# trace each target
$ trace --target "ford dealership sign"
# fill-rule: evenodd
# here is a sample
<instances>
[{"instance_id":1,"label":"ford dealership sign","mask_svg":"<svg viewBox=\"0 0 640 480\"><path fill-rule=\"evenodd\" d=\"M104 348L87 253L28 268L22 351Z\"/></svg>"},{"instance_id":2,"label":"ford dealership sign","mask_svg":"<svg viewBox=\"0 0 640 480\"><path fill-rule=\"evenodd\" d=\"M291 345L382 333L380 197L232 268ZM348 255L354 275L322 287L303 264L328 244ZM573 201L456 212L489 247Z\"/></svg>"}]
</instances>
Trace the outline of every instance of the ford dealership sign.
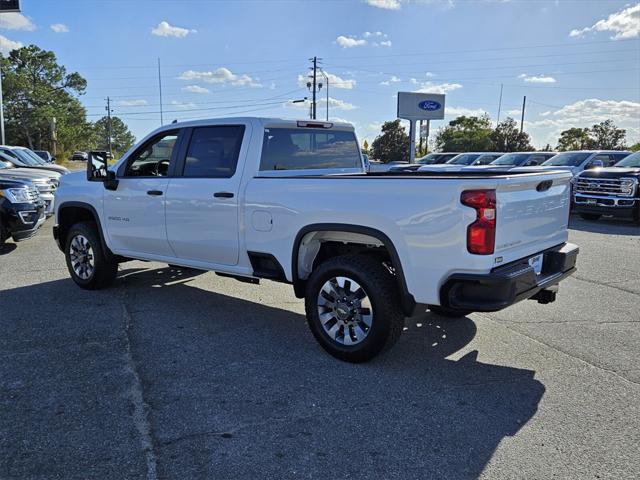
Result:
<instances>
[{"instance_id":1,"label":"ford dealership sign","mask_svg":"<svg viewBox=\"0 0 640 480\"><path fill-rule=\"evenodd\" d=\"M444 118L445 102L445 95L437 94L410 92L398 92L398 118L408 119L413 121L422 120L435 120Z\"/></svg>"}]
</instances>

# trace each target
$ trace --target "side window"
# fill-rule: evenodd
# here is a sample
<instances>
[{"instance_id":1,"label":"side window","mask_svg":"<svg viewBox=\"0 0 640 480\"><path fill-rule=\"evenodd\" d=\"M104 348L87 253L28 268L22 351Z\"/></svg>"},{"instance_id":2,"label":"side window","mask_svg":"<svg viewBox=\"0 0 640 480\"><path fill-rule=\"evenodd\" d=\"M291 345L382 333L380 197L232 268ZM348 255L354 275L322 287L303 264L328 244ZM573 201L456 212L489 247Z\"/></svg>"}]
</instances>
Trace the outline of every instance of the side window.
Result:
<instances>
[{"instance_id":1,"label":"side window","mask_svg":"<svg viewBox=\"0 0 640 480\"><path fill-rule=\"evenodd\" d=\"M620 153L618 154L612 154L610 155L612 163L612 165L623 159L627 157L629 155L626 153Z\"/></svg>"},{"instance_id":2,"label":"side window","mask_svg":"<svg viewBox=\"0 0 640 480\"><path fill-rule=\"evenodd\" d=\"M361 168L362 164L359 147L353 132L334 130L272 128L265 129L260 167L260 171L312 169L330 169Z\"/></svg>"},{"instance_id":3,"label":"side window","mask_svg":"<svg viewBox=\"0 0 640 480\"><path fill-rule=\"evenodd\" d=\"M595 162L593 161L600 160L605 168L612 165L615 162L613 162L608 154L599 154L594 157L589 163L591 165Z\"/></svg>"},{"instance_id":4,"label":"side window","mask_svg":"<svg viewBox=\"0 0 640 480\"><path fill-rule=\"evenodd\" d=\"M167 176L170 162L177 139L178 131L166 132L159 136L152 139L135 152L129 160L128 165L125 171L125 176L130 177L149 177L156 176L160 177Z\"/></svg>"},{"instance_id":5,"label":"side window","mask_svg":"<svg viewBox=\"0 0 640 480\"><path fill-rule=\"evenodd\" d=\"M524 166L532 166L539 165L545 161L548 158L543 155L532 155L524 164Z\"/></svg>"},{"instance_id":6,"label":"side window","mask_svg":"<svg viewBox=\"0 0 640 480\"><path fill-rule=\"evenodd\" d=\"M187 152L183 173L183 177L229 178L233 176L236 170L239 154L241 148L245 127L241 125L234 126L215 126L194 128Z\"/></svg>"}]
</instances>

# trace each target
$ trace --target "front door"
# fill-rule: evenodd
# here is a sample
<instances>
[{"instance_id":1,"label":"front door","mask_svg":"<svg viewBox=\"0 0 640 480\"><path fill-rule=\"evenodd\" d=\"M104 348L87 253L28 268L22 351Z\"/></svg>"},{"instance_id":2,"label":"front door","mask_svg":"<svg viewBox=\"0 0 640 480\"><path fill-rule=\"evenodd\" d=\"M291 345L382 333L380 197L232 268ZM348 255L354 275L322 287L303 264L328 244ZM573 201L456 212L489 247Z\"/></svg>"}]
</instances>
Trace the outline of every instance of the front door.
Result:
<instances>
[{"instance_id":1,"label":"front door","mask_svg":"<svg viewBox=\"0 0 640 480\"><path fill-rule=\"evenodd\" d=\"M104 190L104 217L107 223L106 230L113 252L146 255L174 256L167 239L165 221L165 206L168 183L176 152L174 148L178 138L178 131L169 131L152 138L133 153L118 173L119 184L116 190Z\"/></svg>"},{"instance_id":2,"label":"front door","mask_svg":"<svg viewBox=\"0 0 640 480\"><path fill-rule=\"evenodd\" d=\"M239 257L239 224L238 220L239 188L242 170L238 165L238 158L245 158L246 144L243 149L243 138L249 125L218 125L193 128L184 133L183 146L176 169L176 174L169 182L166 198L167 234L170 246L178 258L212 264L237 265Z\"/></svg>"}]
</instances>

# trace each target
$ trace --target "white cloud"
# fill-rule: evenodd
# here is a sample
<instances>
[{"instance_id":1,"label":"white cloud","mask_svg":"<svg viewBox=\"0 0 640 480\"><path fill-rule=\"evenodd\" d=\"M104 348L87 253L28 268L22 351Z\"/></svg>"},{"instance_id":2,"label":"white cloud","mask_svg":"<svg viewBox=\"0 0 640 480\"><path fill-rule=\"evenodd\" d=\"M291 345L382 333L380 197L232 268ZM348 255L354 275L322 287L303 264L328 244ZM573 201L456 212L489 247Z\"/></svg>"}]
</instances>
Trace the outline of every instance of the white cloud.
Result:
<instances>
[{"instance_id":1,"label":"white cloud","mask_svg":"<svg viewBox=\"0 0 640 480\"><path fill-rule=\"evenodd\" d=\"M196 108L197 106L195 103L191 102L185 102L177 101L173 100L172 102L171 100L171 105L181 109L185 109Z\"/></svg>"},{"instance_id":2,"label":"white cloud","mask_svg":"<svg viewBox=\"0 0 640 480\"><path fill-rule=\"evenodd\" d=\"M56 33L65 33L69 32L69 28L64 24L60 23L58 23L50 25L51 30Z\"/></svg>"},{"instance_id":3,"label":"white cloud","mask_svg":"<svg viewBox=\"0 0 640 480\"><path fill-rule=\"evenodd\" d=\"M347 111L356 109L358 107L352 104L339 99L336 99L330 96L329 101L329 108ZM304 102L294 103L290 100L283 105L290 107L301 109L309 109L309 102ZM317 101L317 110L321 111L326 108L326 98L318 98Z\"/></svg>"},{"instance_id":4,"label":"white cloud","mask_svg":"<svg viewBox=\"0 0 640 480\"><path fill-rule=\"evenodd\" d=\"M182 88L183 91L186 91L191 93L204 94L210 93L210 90L206 88L196 85L190 85Z\"/></svg>"},{"instance_id":5,"label":"white cloud","mask_svg":"<svg viewBox=\"0 0 640 480\"><path fill-rule=\"evenodd\" d=\"M522 112L521 109L511 109L513 110L509 110L505 113L509 116L514 117L520 117Z\"/></svg>"},{"instance_id":6,"label":"white cloud","mask_svg":"<svg viewBox=\"0 0 640 480\"><path fill-rule=\"evenodd\" d=\"M556 79L550 76L546 75L537 75L519 74L518 78L522 79L526 82L531 83L555 83Z\"/></svg>"},{"instance_id":7,"label":"white cloud","mask_svg":"<svg viewBox=\"0 0 640 480\"><path fill-rule=\"evenodd\" d=\"M388 35L380 31L373 32L365 31L361 36L355 35L341 35L337 37L335 42L343 48L350 48L370 45L374 47L392 47L392 42L388 39ZM370 39L371 43L368 43Z\"/></svg>"},{"instance_id":8,"label":"white cloud","mask_svg":"<svg viewBox=\"0 0 640 480\"><path fill-rule=\"evenodd\" d=\"M325 72L329 80L329 88L349 89L353 89L356 85L356 79L344 79L334 74L327 72ZM309 78L299 74L297 79L299 87L305 88ZM317 81L323 81L323 76L320 74Z\"/></svg>"},{"instance_id":9,"label":"white cloud","mask_svg":"<svg viewBox=\"0 0 640 480\"><path fill-rule=\"evenodd\" d=\"M4 29L33 31L36 28L29 18L17 12L8 12L0 14L0 28Z\"/></svg>"},{"instance_id":10,"label":"white cloud","mask_svg":"<svg viewBox=\"0 0 640 480\"><path fill-rule=\"evenodd\" d=\"M401 80L398 76L392 75L388 80L380 82L380 85L383 85L388 86L393 83L397 83L402 81Z\"/></svg>"},{"instance_id":11,"label":"white cloud","mask_svg":"<svg viewBox=\"0 0 640 480\"><path fill-rule=\"evenodd\" d=\"M401 4L399 0L366 0L366 3L371 6L378 8L390 10L398 10L401 8Z\"/></svg>"},{"instance_id":12,"label":"white cloud","mask_svg":"<svg viewBox=\"0 0 640 480\"><path fill-rule=\"evenodd\" d=\"M611 14L605 19L601 19L591 26L580 29L575 29L570 32L570 37L580 37L587 33L594 32L610 32L614 35L610 36L613 40L634 38L640 36L640 3L626 8L620 11Z\"/></svg>"},{"instance_id":13,"label":"white cloud","mask_svg":"<svg viewBox=\"0 0 640 480\"><path fill-rule=\"evenodd\" d=\"M359 39L356 37L339 35L336 39L336 43L343 48L350 48L367 45L367 41L364 39Z\"/></svg>"},{"instance_id":14,"label":"white cloud","mask_svg":"<svg viewBox=\"0 0 640 480\"><path fill-rule=\"evenodd\" d=\"M1 35L0 36L0 53L4 55L8 55L10 51L23 47L22 43L18 41L13 41Z\"/></svg>"},{"instance_id":15,"label":"white cloud","mask_svg":"<svg viewBox=\"0 0 640 480\"><path fill-rule=\"evenodd\" d=\"M487 113L484 109L479 108L473 109L462 107L458 107L452 106L445 108L445 112L447 116L471 116L480 117Z\"/></svg>"},{"instance_id":16,"label":"white cloud","mask_svg":"<svg viewBox=\"0 0 640 480\"><path fill-rule=\"evenodd\" d=\"M186 37L189 33L196 33L197 31L193 29L189 29L170 25L167 21L161 21L158 26L152 29L151 32L153 35L165 37L171 37L182 38Z\"/></svg>"},{"instance_id":17,"label":"white cloud","mask_svg":"<svg viewBox=\"0 0 640 480\"><path fill-rule=\"evenodd\" d=\"M541 120L525 121L525 128L532 136L538 145L549 143L555 145L561 131L574 127L588 127L611 118L619 128L627 129L627 143L634 143L640 139L640 103L626 100L620 101L591 98L577 101L556 110L540 113Z\"/></svg>"},{"instance_id":18,"label":"white cloud","mask_svg":"<svg viewBox=\"0 0 640 480\"><path fill-rule=\"evenodd\" d=\"M117 102L118 107L119 106L125 107L138 106L143 106L148 104L147 100L141 99L135 99L133 100L122 100Z\"/></svg>"},{"instance_id":19,"label":"white cloud","mask_svg":"<svg viewBox=\"0 0 640 480\"><path fill-rule=\"evenodd\" d=\"M435 76L435 74L431 72L426 72L425 75L426 77L431 78Z\"/></svg>"},{"instance_id":20,"label":"white cloud","mask_svg":"<svg viewBox=\"0 0 640 480\"><path fill-rule=\"evenodd\" d=\"M456 83L440 83L440 84L429 81L421 83L418 92L427 93L445 94L458 89L463 88L463 85Z\"/></svg>"},{"instance_id":21,"label":"white cloud","mask_svg":"<svg viewBox=\"0 0 640 480\"><path fill-rule=\"evenodd\" d=\"M230 84L234 86L240 86L259 87L263 86L259 82L248 75L244 74L239 75L235 74L225 67L221 67L213 71L200 71L188 70L182 73L178 78L181 80L198 80L213 84Z\"/></svg>"}]
</instances>

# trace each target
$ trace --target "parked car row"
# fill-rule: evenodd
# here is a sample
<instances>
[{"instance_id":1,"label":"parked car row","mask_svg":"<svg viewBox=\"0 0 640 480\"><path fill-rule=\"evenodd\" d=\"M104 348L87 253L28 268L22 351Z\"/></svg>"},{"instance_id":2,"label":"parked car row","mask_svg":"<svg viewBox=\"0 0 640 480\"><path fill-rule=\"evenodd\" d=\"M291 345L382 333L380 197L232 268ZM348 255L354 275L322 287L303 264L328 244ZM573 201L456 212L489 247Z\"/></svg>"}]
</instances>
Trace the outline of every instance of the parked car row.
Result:
<instances>
[{"instance_id":1,"label":"parked car row","mask_svg":"<svg viewBox=\"0 0 640 480\"><path fill-rule=\"evenodd\" d=\"M54 213L55 203L55 192L59 185L61 176L70 172L64 167L54 164L30 149L23 147L0 145L0 245L10 237L15 241L20 241L33 236L46 218Z\"/></svg>"},{"instance_id":2,"label":"parked car row","mask_svg":"<svg viewBox=\"0 0 640 480\"><path fill-rule=\"evenodd\" d=\"M439 153L431 153L416 160L414 164L389 165L386 170L393 172L452 172L489 170L502 171L506 169L510 171L531 170L564 170L572 173L572 202L575 209L584 219L596 220L605 215L634 219L640 226L640 153L632 153L628 151L584 150L562 152L517 152L501 154L491 152Z\"/></svg>"}]
</instances>

